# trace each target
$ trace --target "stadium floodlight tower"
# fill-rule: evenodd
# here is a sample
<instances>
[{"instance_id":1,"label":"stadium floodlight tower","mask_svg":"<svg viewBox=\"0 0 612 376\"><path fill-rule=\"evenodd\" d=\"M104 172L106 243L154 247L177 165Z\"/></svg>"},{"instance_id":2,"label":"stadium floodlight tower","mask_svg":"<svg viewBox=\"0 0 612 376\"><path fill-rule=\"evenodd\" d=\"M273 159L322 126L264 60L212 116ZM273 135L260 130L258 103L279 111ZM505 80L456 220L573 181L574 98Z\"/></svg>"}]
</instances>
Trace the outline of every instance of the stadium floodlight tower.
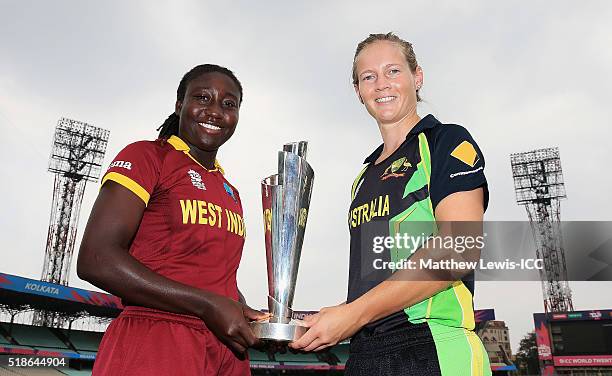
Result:
<instances>
[{"instance_id":1,"label":"stadium floodlight tower","mask_svg":"<svg viewBox=\"0 0 612 376\"><path fill-rule=\"evenodd\" d=\"M106 149L110 131L77 121L61 117L56 128L48 170L55 174L52 208L48 233L44 266L41 280L58 284L67 285L74 246L80 208L85 186L87 181L97 181L100 175L102 163Z\"/></svg>"},{"instance_id":2,"label":"stadium floodlight tower","mask_svg":"<svg viewBox=\"0 0 612 376\"><path fill-rule=\"evenodd\" d=\"M110 132L104 129L92 126L86 123L61 117L56 128L50 159L48 171L55 173L52 207L50 218L44 264L41 280L62 285L68 285L69 275L78 223L79 213L85 186L87 181L97 181L100 175L103 160ZM33 324L61 327L66 318L60 317L53 312L37 311L34 316Z\"/></svg>"},{"instance_id":3,"label":"stadium floodlight tower","mask_svg":"<svg viewBox=\"0 0 612 376\"><path fill-rule=\"evenodd\" d=\"M544 307L546 312L574 311L571 295L571 291L567 279L567 272L560 225L560 200L566 197L558 147L519 153L510 154L517 203L526 207L536 246L536 256L543 260L544 267L540 270L544 299Z\"/></svg>"}]
</instances>

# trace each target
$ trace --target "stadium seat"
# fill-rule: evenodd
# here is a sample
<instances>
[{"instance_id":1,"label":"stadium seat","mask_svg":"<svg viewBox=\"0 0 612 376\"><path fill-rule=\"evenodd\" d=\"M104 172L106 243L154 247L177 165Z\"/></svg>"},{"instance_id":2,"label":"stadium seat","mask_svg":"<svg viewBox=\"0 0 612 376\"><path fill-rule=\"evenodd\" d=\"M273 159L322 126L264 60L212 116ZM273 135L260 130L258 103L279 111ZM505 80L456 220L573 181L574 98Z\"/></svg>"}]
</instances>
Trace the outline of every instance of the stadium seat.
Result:
<instances>
[{"instance_id":1,"label":"stadium seat","mask_svg":"<svg viewBox=\"0 0 612 376\"><path fill-rule=\"evenodd\" d=\"M269 361L267 353L263 352L253 349L249 349L249 359L252 361L263 361L265 362Z\"/></svg>"},{"instance_id":2,"label":"stadium seat","mask_svg":"<svg viewBox=\"0 0 612 376\"><path fill-rule=\"evenodd\" d=\"M62 371L64 375L73 376L91 376L92 372L91 370L77 370L71 369L65 368L67 369L62 369Z\"/></svg>"},{"instance_id":3,"label":"stadium seat","mask_svg":"<svg viewBox=\"0 0 612 376\"><path fill-rule=\"evenodd\" d=\"M282 362L285 364L294 364L303 363L316 364L321 363L317 358L316 354L312 353L301 353L295 354L288 352L284 354L279 353L275 354L275 359L276 357L277 362Z\"/></svg>"},{"instance_id":4,"label":"stadium seat","mask_svg":"<svg viewBox=\"0 0 612 376\"><path fill-rule=\"evenodd\" d=\"M52 333L48 329L44 327L33 326L20 324L12 324L12 328L9 324L3 323L3 325L7 331L11 333L11 335L20 345L31 346L35 346L43 349L47 348L67 350L70 349Z\"/></svg>"},{"instance_id":5,"label":"stadium seat","mask_svg":"<svg viewBox=\"0 0 612 376\"><path fill-rule=\"evenodd\" d=\"M0 366L0 376L18 376L16 375L24 376L44 376L65 375L65 374L55 369L47 367L34 367L30 368L26 367L21 367L17 370L11 369L7 367ZM91 371L86 374L86 375L91 375ZM85 374L79 374L84 376Z\"/></svg>"},{"instance_id":6,"label":"stadium seat","mask_svg":"<svg viewBox=\"0 0 612 376\"><path fill-rule=\"evenodd\" d=\"M80 353L82 349L83 350L96 352L102 339L103 333L93 332L87 332L75 330L67 331L69 330L62 330L62 332L75 347Z\"/></svg>"},{"instance_id":7,"label":"stadium seat","mask_svg":"<svg viewBox=\"0 0 612 376\"><path fill-rule=\"evenodd\" d=\"M339 364L345 364L348 359L349 355L349 346L350 345L346 344L345 345L341 344L341 345L334 346L331 350L331 352L337 356L340 362Z\"/></svg>"}]
</instances>

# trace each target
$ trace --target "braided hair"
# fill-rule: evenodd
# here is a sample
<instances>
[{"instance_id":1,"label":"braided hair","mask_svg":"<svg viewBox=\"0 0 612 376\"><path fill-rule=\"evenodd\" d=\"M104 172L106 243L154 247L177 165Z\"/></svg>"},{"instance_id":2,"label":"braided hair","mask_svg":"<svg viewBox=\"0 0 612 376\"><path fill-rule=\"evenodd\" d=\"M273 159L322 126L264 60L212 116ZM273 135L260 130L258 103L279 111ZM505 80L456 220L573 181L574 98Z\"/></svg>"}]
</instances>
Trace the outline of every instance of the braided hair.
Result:
<instances>
[{"instance_id":1,"label":"braided hair","mask_svg":"<svg viewBox=\"0 0 612 376\"><path fill-rule=\"evenodd\" d=\"M240 97L240 103L242 103L243 93L242 85L241 84L232 71L224 67L212 64L202 64L193 68L182 77L177 90L177 101L182 101L184 98L188 84L195 79L206 73L211 73L215 72L223 74L230 78L238 86ZM180 117L174 112L164 121L164 123L156 129L160 132L158 138L167 138L173 135L178 135L179 127L179 121Z\"/></svg>"}]
</instances>

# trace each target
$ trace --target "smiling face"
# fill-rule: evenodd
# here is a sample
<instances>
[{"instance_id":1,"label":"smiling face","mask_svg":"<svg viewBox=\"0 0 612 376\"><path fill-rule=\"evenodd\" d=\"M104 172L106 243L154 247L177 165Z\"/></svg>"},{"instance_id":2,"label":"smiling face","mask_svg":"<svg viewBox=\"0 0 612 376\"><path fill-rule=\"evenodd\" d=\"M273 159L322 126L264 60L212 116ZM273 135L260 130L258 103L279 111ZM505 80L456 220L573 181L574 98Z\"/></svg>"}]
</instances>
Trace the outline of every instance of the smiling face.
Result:
<instances>
[{"instance_id":1,"label":"smiling face","mask_svg":"<svg viewBox=\"0 0 612 376\"><path fill-rule=\"evenodd\" d=\"M422 84L423 76L420 66L413 73L399 45L389 41L376 41L364 48L357 57L356 62L357 83L355 89L357 94L369 113L380 124L391 124L400 122L408 116L416 113L417 96L416 91Z\"/></svg>"},{"instance_id":2,"label":"smiling face","mask_svg":"<svg viewBox=\"0 0 612 376\"><path fill-rule=\"evenodd\" d=\"M225 74L217 72L212 72L203 74L189 82L183 99L176 102L176 114L180 117L179 126L179 137L189 144L203 151L215 151L231 137L236 127L239 116L240 92L236 83Z\"/></svg>"}]
</instances>

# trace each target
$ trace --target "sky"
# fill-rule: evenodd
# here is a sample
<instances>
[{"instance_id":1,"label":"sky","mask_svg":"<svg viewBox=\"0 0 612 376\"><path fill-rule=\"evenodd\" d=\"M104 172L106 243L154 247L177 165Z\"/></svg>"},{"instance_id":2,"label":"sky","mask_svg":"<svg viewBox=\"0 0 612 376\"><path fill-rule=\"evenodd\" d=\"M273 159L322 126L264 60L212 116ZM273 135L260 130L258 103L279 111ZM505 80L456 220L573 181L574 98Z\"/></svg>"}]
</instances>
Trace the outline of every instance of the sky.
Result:
<instances>
[{"instance_id":1,"label":"sky","mask_svg":"<svg viewBox=\"0 0 612 376\"><path fill-rule=\"evenodd\" d=\"M357 99L349 80L355 45L370 33L392 31L412 42L425 76L419 115L433 114L443 122L461 124L468 129L484 153L491 200L485 220L526 220L526 211L515 202L508 154L558 145L568 194L560 209L562 219L610 221L612 205L608 198L612 177L609 172L612 76L612 39L612 3L601 0L577 4L567 1L546 2L428 1L348 2L228 2L180 1L176 2L1 1L0 28L0 126L3 136L0 154L5 182L0 188L4 203L0 220L0 234L4 240L0 272L40 279L52 198L53 175L47 171L53 133L59 117L68 117L110 130L105 167L124 146L137 140L156 138L156 129L173 110L176 88L183 74L198 63L215 63L233 69L245 89L237 131L217 155L230 181L240 190L248 233L238 277L239 286L251 306L265 308L267 293L260 190L260 180L275 172L277 151L288 141L309 140L308 159L315 171L315 181L293 308L313 310L340 303L346 299L349 236L346 223L350 186L365 157L382 141L377 127ZM507 322L514 352L522 336L533 329L532 313L543 311L540 282L482 282L476 286L475 308L495 308L497 318ZM611 283L571 282L575 309L612 308ZM78 229L76 250L99 186L95 182L87 184ZM97 289L76 276L74 261L69 281L72 286Z\"/></svg>"}]
</instances>

